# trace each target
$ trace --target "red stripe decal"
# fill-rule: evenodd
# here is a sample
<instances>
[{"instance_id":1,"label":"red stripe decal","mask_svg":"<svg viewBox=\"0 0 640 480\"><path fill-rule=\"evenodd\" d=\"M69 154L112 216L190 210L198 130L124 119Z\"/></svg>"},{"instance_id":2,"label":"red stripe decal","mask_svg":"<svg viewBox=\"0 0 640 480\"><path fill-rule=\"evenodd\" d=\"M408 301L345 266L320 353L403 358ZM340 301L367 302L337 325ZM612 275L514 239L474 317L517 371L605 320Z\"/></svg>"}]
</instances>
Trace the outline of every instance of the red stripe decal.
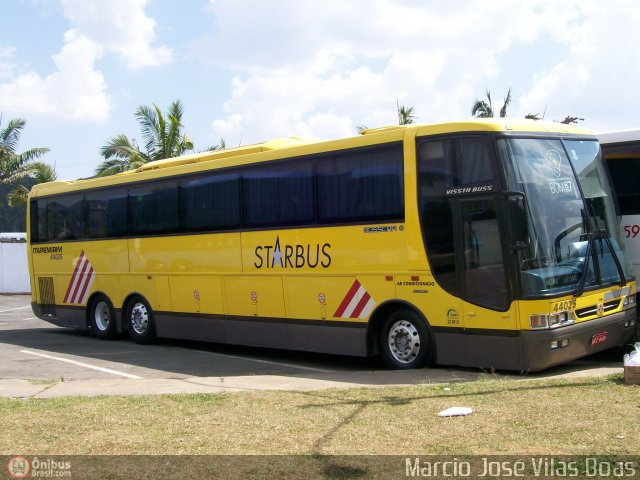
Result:
<instances>
[{"instance_id":1,"label":"red stripe decal","mask_svg":"<svg viewBox=\"0 0 640 480\"><path fill-rule=\"evenodd\" d=\"M86 275L83 280L83 286L82 290L79 295L76 299L75 303L81 303L82 300L91 282L91 278L93 274L93 269L90 265L90 269L89 271Z\"/></svg>"},{"instance_id":2,"label":"red stripe decal","mask_svg":"<svg viewBox=\"0 0 640 480\"><path fill-rule=\"evenodd\" d=\"M350 317L351 318L358 318L361 313L371 297L370 296L368 292L365 292L365 293L358 303Z\"/></svg>"},{"instance_id":3,"label":"red stripe decal","mask_svg":"<svg viewBox=\"0 0 640 480\"><path fill-rule=\"evenodd\" d=\"M86 261L83 266L82 271L79 275L79 280L77 283L73 293L71 297L72 303L78 303L77 298L78 291L79 291L82 286L86 281L85 273L87 269L90 265L88 261Z\"/></svg>"},{"instance_id":4,"label":"red stripe decal","mask_svg":"<svg viewBox=\"0 0 640 480\"><path fill-rule=\"evenodd\" d=\"M64 299L64 303L68 303L69 302L69 298L73 284L81 264L84 257L84 251L82 251L79 258L77 262L73 273L66 293Z\"/></svg>"},{"instance_id":5,"label":"red stripe decal","mask_svg":"<svg viewBox=\"0 0 640 480\"><path fill-rule=\"evenodd\" d=\"M356 279L333 316L336 317L341 317L349 304L352 300L361 285L357 279Z\"/></svg>"}]
</instances>

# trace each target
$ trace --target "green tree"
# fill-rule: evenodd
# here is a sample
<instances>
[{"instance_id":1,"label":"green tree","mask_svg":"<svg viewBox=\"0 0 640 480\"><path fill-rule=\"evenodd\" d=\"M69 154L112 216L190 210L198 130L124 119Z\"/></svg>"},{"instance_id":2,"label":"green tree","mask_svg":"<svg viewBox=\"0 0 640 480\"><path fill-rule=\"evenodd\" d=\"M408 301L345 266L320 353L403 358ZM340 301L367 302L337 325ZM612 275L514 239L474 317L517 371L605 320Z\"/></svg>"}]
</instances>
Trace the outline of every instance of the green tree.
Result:
<instances>
[{"instance_id":1,"label":"green tree","mask_svg":"<svg viewBox=\"0 0 640 480\"><path fill-rule=\"evenodd\" d=\"M490 118L495 116L490 90L486 89L485 93L487 100L476 99L473 104L471 112L473 117L480 118ZM502 107L499 113L500 117L507 117L507 109L512 100L512 95L511 88L509 88ZM569 124L576 124L581 121L584 121L584 118L573 116L567 116L558 123ZM530 113L524 116L526 119L537 120L535 121L543 120L546 114L546 107L543 114L536 113L534 114Z\"/></svg>"},{"instance_id":2,"label":"green tree","mask_svg":"<svg viewBox=\"0 0 640 480\"><path fill-rule=\"evenodd\" d=\"M399 125L404 125L413 124L416 118L414 107L408 107L403 105L401 106L397 101L397 112Z\"/></svg>"},{"instance_id":3,"label":"green tree","mask_svg":"<svg viewBox=\"0 0 640 480\"><path fill-rule=\"evenodd\" d=\"M562 121L554 120L554 122L565 124L576 124L579 122L584 121L584 118L579 117L570 115L567 115ZM525 116L525 118L535 120L543 120L546 114L546 107L543 115L537 114L529 114Z\"/></svg>"},{"instance_id":4,"label":"green tree","mask_svg":"<svg viewBox=\"0 0 640 480\"><path fill-rule=\"evenodd\" d=\"M8 125L0 130L0 183L12 183L22 178L30 176L38 166L39 162L34 161L50 150L47 148L33 148L19 154L17 150L21 134L26 124L26 120L22 119L14 119L9 121ZM0 127L2 126L2 120L0 116Z\"/></svg>"},{"instance_id":5,"label":"green tree","mask_svg":"<svg viewBox=\"0 0 640 480\"><path fill-rule=\"evenodd\" d=\"M486 88L485 94L487 100L476 99L473 104L471 112L472 116L478 118L491 118L496 116L494 109L490 91ZM507 117L507 109L512 100L511 88L509 88L507 94L504 99L503 105L499 112L499 117Z\"/></svg>"},{"instance_id":6,"label":"green tree","mask_svg":"<svg viewBox=\"0 0 640 480\"><path fill-rule=\"evenodd\" d=\"M13 207L25 205L31 185L54 180L56 176L54 168L42 162L35 161L50 150L42 147L32 148L21 153L17 151L21 135L26 123L25 119L11 119L4 128L0 128L0 183L14 185L15 187L7 196L9 205ZM0 116L0 127L3 123Z\"/></svg>"},{"instance_id":7,"label":"green tree","mask_svg":"<svg viewBox=\"0 0 640 480\"><path fill-rule=\"evenodd\" d=\"M584 121L584 118L573 116L567 115L569 116L565 116L564 120L563 120L558 123L567 124L576 124L581 121Z\"/></svg>"},{"instance_id":8,"label":"green tree","mask_svg":"<svg viewBox=\"0 0 640 480\"><path fill-rule=\"evenodd\" d=\"M219 143L210 146L206 149L203 151L199 153L210 151L222 150L226 149L226 144L225 140L221 136Z\"/></svg>"},{"instance_id":9,"label":"green tree","mask_svg":"<svg viewBox=\"0 0 640 480\"><path fill-rule=\"evenodd\" d=\"M416 118L415 111L414 107L401 105L400 106L397 100L397 109L398 125L404 125L413 124ZM357 129L360 134L364 134L369 128L363 124L357 125Z\"/></svg>"},{"instance_id":10,"label":"green tree","mask_svg":"<svg viewBox=\"0 0 640 480\"><path fill-rule=\"evenodd\" d=\"M13 208L7 207L5 199L17 188L24 186L28 190L37 183L33 178L27 177L20 179L19 184L15 183L4 184L0 183L0 197L2 205L0 205L0 232L22 232L26 231L26 205L19 205Z\"/></svg>"},{"instance_id":11,"label":"green tree","mask_svg":"<svg viewBox=\"0 0 640 480\"><path fill-rule=\"evenodd\" d=\"M38 184L53 181L57 178L55 168L47 164L40 162L33 164L33 169L29 177L32 181L31 183ZM30 187L21 183L7 195L9 207L19 207L27 204Z\"/></svg>"},{"instance_id":12,"label":"green tree","mask_svg":"<svg viewBox=\"0 0 640 480\"><path fill-rule=\"evenodd\" d=\"M156 104L151 107L143 105L139 106L135 113L135 117L139 123L144 143L144 152L140 149L135 139L129 139L124 133L108 139L106 144L101 149L101 155L106 159L96 168L96 175L103 176L138 168L148 162L163 159L176 157L193 150L194 146L190 137L183 132L182 118L183 114L183 107L180 100L175 100L170 104L166 117Z\"/></svg>"}]
</instances>

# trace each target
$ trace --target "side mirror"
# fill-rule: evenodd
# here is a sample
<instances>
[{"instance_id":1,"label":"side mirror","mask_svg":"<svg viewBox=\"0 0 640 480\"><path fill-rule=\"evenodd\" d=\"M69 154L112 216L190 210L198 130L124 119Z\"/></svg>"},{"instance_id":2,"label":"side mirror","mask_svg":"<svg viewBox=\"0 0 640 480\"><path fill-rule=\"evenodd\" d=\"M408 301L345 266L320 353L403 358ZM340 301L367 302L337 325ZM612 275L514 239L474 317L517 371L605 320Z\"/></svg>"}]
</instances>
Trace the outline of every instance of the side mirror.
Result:
<instances>
[{"instance_id":1,"label":"side mirror","mask_svg":"<svg viewBox=\"0 0 640 480\"><path fill-rule=\"evenodd\" d=\"M526 202L526 195L522 192L505 192L507 212L509 220L510 232L510 247L513 251L528 247L530 242L528 228Z\"/></svg>"}]
</instances>

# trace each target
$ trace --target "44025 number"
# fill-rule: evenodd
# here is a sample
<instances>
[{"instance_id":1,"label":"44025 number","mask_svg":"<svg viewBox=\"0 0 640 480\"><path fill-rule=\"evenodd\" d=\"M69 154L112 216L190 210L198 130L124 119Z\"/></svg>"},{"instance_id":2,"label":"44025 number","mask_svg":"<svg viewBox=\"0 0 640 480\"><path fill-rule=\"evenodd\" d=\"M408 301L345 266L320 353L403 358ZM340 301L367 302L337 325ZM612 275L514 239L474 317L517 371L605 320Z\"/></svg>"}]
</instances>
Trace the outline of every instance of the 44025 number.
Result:
<instances>
[{"instance_id":1,"label":"44025 number","mask_svg":"<svg viewBox=\"0 0 640 480\"><path fill-rule=\"evenodd\" d=\"M570 299L572 300L568 300L554 303L551 310L553 312L561 312L571 310L575 308L576 306L576 299Z\"/></svg>"}]
</instances>

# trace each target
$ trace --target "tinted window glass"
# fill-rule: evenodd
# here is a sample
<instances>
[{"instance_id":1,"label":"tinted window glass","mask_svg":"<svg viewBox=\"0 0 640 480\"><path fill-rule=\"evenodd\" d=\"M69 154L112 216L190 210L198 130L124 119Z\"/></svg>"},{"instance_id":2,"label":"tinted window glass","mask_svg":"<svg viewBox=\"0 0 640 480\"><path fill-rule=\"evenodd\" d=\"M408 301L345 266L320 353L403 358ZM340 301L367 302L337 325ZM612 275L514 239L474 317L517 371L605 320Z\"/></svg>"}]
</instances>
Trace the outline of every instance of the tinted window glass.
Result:
<instances>
[{"instance_id":1,"label":"tinted window glass","mask_svg":"<svg viewBox=\"0 0 640 480\"><path fill-rule=\"evenodd\" d=\"M47 223L49 231L49 241L82 239L84 236L84 204L82 195L76 194L67 196L55 197L48 200L47 205Z\"/></svg>"},{"instance_id":2,"label":"tinted window glass","mask_svg":"<svg viewBox=\"0 0 640 480\"><path fill-rule=\"evenodd\" d=\"M418 143L419 176L419 202L425 241L432 270L438 281L445 289L455 294L461 294L460 290L454 238L454 214L452 200L462 195L474 195L472 185L494 183L491 151L487 139L480 137L464 137L433 141L423 141ZM473 234L466 226L464 237L465 255L470 254L474 251ZM495 239L499 243L499 235Z\"/></svg>"},{"instance_id":3,"label":"tinted window glass","mask_svg":"<svg viewBox=\"0 0 640 480\"><path fill-rule=\"evenodd\" d=\"M108 200L107 196L109 192L102 189L101 191L87 192L85 196L85 200L87 212L87 217L86 234L88 238L105 238L108 234L108 218L107 214Z\"/></svg>"},{"instance_id":4,"label":"tinted window glass","mask_svg":"<svg viewBox=\"0 0 640 480\"><path fill-rule=\"evenodd\" d=\"M128 232L127 227L128 223L127 208L127 191L124 188L120 189L108 189L105 194L107 198L107 224L108 236L125 236Z\"/></svg>"},{"instance_id":5,"label":"tinted window glass","mask_svg":"<svg viewBox=\"0 0 640 480\"><path fill-rule=\"evenodd\" d=\"M318 215L320 222L362 221L369 220L402 220L404 216L403 161L401 146L381 150L356 152L318 159Z\"/></svg>"},{"instance_id":6,"label":"tinted window glass","mask_svg":"<svg viewBox=\"0 0 640 480\"><path fill-rule=\"evenodd\" d=\"M138 185L89 190L85 193L35 201L32 216L33 241L88 238L92 239L168 233L275 227L373 221L404 221L403 147L398 143L346 153L330 154L249 166L221 172L206 172L174 180L143 183Z\"/></svg>"},{"instance_id":7,"label":"tinted window glass","mask_svg":"<svg viewBox=\"0 0 640 480\"><path fill-rule=\"evenodd\" d=\"M314 221L314 197L313 164L309 159L304 161L288 162L276 165L261 166L250 169L242 174L243 188L244 226L249 227L308 224Z\"/></svg>"},{"instance_id":8,"label":"tinted window glass","mask_svg":"<svg viewBox=\"0 0 640 480\"><path fill-rule=\"evenodd\" d=\"M453 215L451 200L446 197L446 192L454 185L458 185L450 155L451 145L449 141L436 141L422 144L419 149L419 191L420 211L423 227L424 236L432 272L441 286L454 294L459 294L454 244Z\"/></svg>"},{"instance_id":9,"label":"tinted window glass","mask_svg":"<svg viewBox=\"0 0 640 480\"><path fill-rule=\"evenodd\" d=\"M129 226L130 233L137 234L170 233L178 231L178 191L175 183L171 182L154 183L144 184L129 190L130 221Z\"/></svg>"},{"instance_id":10,"label":"tinted window glass","mask_svg":"<svg viewBox=\"0 0 640 480\"><path fill-rule=\"evenodd\" d=\"M457 179L452 159L450 141L431 141L433 142L423 143L419 148L420 195L421 198L427 196L431 197L444 196L451 187L459 185L460 181Z\"/></svg>"},{"instance_id":11,"label":"tinted window glass","mask_svg":"<svg viewBox=\"0 0 640 480\"><path fill-rule=\"evenodd\" d=\"M464 281L465 299L472 303L504 310L508 305L508 293L504 267L496 209L496 201L491 199L465 201L461 203L462 235L464 272Z\"/></svg>"},{"instance_id":12,"label":"tinted window glass","mask_svg":"<svg viewBox=\"0 0 640 480\"><path fill-rule=\"evenodd\" d=\"M640 214L640 160L637 158L614 158L607 159L607 163L618 201L620 210L622 215Z\"/></svg>"},{"instance_id":13,"label":"tinted window glass","mask_svg":"<svg viewBox=\"0 0 640 480\"><path fill-rule=\"evenodd\" d=\"M47 201L43 199L38 200L32 200L30 204L30 228L31 242L48 241L48 233L47 228L46 205Z\"/></svg>"},{"instance_id":14,"label":"tinted window glass","mask_svg":"<svg viewBox=\"0 0 640 480\"><path fill-rule=\"evenodd\" d=\"M425 164L423 173L427 174L427 167L429 171L428 174L433 177L431 188L435 188L440 194L447 194L450 189L461 186L482 183L493 183L494 179L490 149L485 139L478 137L470 137L440 141L424 142L419 147L419 158L429 162L428 168Z\"/></svg>"},{"instance_id":15,"label":"tinted window glass","mask_svg":"<svg viewBox=\"0 0 640 480\"><path fill-rule=\"evenodd\" d=\"M234 174L220 174L218 175L208 175L182 181L180 190L181 198L182 229L187 231L212 230L238 227L240 223L240 213L239 176Z\"/></svg>"},{"instance_id":16,"label":"tinted window glass","mask_svg":"<svg viewBox=\"0 0 640 480\"><path fill-rule=\"evenodd\" d=\"M487 182L491 181L494 177L491 165L491 158L486 141L480 137L475 138L467 138L454 140L455 151L454 162L456 174L460 185Z\"/></svg>"}]
</instances>

